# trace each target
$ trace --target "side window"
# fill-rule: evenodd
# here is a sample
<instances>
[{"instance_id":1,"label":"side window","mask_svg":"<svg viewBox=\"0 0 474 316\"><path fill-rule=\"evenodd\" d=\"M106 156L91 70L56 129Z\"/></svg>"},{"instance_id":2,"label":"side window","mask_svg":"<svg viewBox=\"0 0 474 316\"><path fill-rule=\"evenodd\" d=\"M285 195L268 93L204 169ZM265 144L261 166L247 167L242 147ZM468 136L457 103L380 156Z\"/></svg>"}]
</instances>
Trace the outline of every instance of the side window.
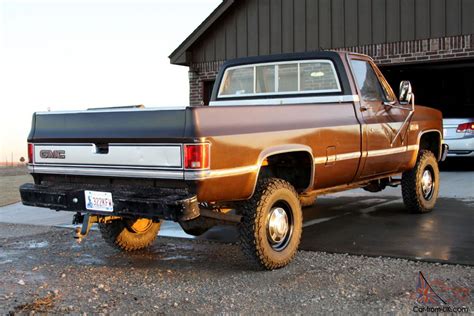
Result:
<instances>
[{"instance_id":1,"label":"side window","mask_svg":"<svg viewBox=\"0 0 474 316\"><path fill-rule=\"evenodd\" d=\"M376 74L369 62L361 60L352 60L351 62L355 77L357 85L361 93L362 99L365 101L381 101L386 99L383 94L380 83Z\"/></svg>"},{"instance_id":2,"label":"side window","mask_svg":"<svg viewBox=\"0 0 474 316\"><path fill-rule=\"evenodd\" d=\"M393 92L393 91L391 87L383 76L379 70L378 74L379 72L381 87L382 87L385 99L384 101L392 102L396 102L397 100L397 98Z\"/></svg>"}]
</instances>

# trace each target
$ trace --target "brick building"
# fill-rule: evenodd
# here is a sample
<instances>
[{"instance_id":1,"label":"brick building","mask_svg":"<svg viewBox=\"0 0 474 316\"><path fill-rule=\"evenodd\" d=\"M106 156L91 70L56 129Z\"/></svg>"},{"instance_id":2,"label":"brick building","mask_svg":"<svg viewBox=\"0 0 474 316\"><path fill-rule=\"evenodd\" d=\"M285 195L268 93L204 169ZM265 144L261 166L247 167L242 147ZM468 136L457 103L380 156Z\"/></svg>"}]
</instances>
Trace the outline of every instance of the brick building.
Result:
<instances>
[{"instance_id":1,"label":"brick building","mask_svg":"<svg viewBox=\"0 0 474 316\"><path fill-rule=\"evenodd\" d=\"M225 60L243 57L283 53L313 51L324 49L345 50L367 54L374 58L394 88L402 78L411 80L417 97L417 103L436 107L451 115L474 115L474 0L224 0L210 15L170 56L171 64L189 66L190 98L191 105L208 104L214 81L219 68Z\"/></svg>"}]
</instances>

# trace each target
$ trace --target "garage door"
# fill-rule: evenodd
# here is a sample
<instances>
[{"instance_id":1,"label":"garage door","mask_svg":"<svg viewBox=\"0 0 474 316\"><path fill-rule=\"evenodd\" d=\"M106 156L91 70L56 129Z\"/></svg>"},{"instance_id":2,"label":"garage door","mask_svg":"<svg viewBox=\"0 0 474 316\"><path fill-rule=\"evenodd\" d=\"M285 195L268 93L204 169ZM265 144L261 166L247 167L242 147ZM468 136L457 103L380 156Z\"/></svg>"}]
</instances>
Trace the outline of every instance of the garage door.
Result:
<instances>
[{"instance_id":1,"label":"garage door","mask_svg":"<svg viewBox=\"0 0 474 316\"><path fill-rule=\"evenodd\" d=\"M474 117L474 60L459 62L444 62L404 65L380 67L395 91L398 91L398 86L401 80L410 80L413 86L417 104L436 108L442 111L444 118L470 118Z\"/></svg>"}]
</instances>

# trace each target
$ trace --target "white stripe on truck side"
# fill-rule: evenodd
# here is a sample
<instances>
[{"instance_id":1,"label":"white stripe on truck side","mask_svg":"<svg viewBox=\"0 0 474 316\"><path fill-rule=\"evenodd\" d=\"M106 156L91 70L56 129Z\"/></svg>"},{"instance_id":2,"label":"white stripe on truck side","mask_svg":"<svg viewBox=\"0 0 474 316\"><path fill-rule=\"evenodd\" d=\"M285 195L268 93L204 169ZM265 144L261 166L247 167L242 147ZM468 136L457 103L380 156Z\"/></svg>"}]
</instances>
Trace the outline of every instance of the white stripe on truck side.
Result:
<instances>
[{"instance_id":1,"label":"white stripe on truck side","mask_svg":"<svg viewBox=\"0 0 474 316\"><path fill-rule=\"evenodd\" d=\"M230 168L211 170L157 170L157 167L145 169L143 167L139 168L130 166L118 167L113 166L99 167L90 167L82 165L81 166L53 165L50 166L33 164L28 167L31 173L83 175L92 176L103 176L122 177L175 179L194 180L199 180L234 176L258 172L260 165L254 165ZM371 157L386 156L399 153L419 150L419 145L411 145L407 146L386 149L365 151L363 156ZM314 157L314 164L325 164L329 158L330 161L342 161L354 159L358 159L363 155L359 152L342 153L328 157L324 156Z\"/></svg>"}]
</instances>

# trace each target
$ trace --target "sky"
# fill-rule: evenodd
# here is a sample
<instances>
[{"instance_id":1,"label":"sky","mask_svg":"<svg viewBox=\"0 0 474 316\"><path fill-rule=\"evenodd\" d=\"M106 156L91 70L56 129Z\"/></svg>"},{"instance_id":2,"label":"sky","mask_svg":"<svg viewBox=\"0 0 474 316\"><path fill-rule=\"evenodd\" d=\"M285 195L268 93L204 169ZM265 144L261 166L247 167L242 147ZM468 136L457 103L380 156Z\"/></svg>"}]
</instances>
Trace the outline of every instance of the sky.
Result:
<instances>
[{"instance_id":1,"label":"sky","mask_svg":"<svg viewBox=\"0 0 474 316\"><path fill-rule=\"evenodd\" d=\"M143 104L147 107L164 107L188 105L188 67L171 65L167 56L220 4L221 0L58 0L54 1L32 0L28 1L14 0L0 0L0 162L10 161L12 153L15 162L22 156L26 156L26 141L31 124L32 114L36 111L74 110L87 108Z\"/></svg>"}]
</instances>

